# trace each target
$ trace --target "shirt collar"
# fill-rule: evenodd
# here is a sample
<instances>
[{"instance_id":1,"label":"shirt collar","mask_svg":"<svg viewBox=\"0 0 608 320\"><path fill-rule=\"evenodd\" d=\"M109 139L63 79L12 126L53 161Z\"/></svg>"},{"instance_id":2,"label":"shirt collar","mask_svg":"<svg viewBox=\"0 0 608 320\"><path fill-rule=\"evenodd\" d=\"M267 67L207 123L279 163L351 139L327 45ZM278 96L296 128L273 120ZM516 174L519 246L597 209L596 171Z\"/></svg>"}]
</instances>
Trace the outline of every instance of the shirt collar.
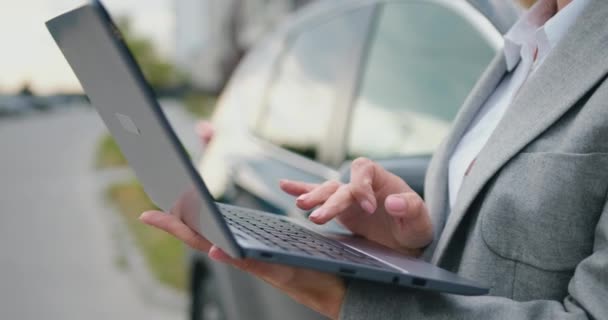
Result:
<instances>
[{"instance_id":1,"label":"shirt collar","mask_svg":"<svg viewBox=\"0 0 608 320\"><path fill-rule=\"evenodd\" d=\"M555 0L539 0L534 6L521 17L505 35L504 52L508 71L512 71L517 65L522 58L529 58L523 55L533 55L534 48L538 48L537 59L542 60L548 53L561 39L568 29L578 17L589 0L574 0L557 13L557 5Z\"/></svg>"}]
</instances>

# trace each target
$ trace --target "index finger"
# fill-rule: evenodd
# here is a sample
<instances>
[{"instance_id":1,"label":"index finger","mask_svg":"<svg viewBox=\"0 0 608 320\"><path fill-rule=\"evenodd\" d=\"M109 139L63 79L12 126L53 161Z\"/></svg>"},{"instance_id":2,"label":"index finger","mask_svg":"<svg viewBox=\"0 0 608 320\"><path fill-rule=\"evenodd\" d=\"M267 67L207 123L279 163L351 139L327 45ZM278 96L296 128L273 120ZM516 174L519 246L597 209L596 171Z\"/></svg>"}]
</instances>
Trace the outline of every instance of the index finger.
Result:
<instances>
[{"instance_id":1,"label":"index finger","mask_svg":"<svg viewBox=\"0 0 608 320\"><path fill-rule=\"evenodd\" d=\"M313 211L309 217L311 221L317 224L324 224L331 220L342 213L349 207L352 205L354 199L349 189L348 185L341 185L336 192L327 199L324 204L314 211Z\"/></svg>"},{"instance_id":2,"label":"index finger","mask_svg":"<svg viewBox=\"0 0 608 320\"><path fill-rule=\"evenodd\" d=\"M314 184L296 181L286 180L285 179L279 181L280 188L285 192L293 196L299 196L302 194L307 193L320 186L318 184Z\"/></svg>"},{"instance_id":3,"label":"index finger","mask_svg":"<svg viewBox=\"0 0 608 320\"><path fill-rule=\"evenodd\" d=\"M369 213L373 213L377 207L377 203L373 187L374 178L376 169L374 164L371 160L363 158L358 158L351 164L351 175L350 188L352 196L354 197L362 208Z\"/></svg>"}]
</instances>

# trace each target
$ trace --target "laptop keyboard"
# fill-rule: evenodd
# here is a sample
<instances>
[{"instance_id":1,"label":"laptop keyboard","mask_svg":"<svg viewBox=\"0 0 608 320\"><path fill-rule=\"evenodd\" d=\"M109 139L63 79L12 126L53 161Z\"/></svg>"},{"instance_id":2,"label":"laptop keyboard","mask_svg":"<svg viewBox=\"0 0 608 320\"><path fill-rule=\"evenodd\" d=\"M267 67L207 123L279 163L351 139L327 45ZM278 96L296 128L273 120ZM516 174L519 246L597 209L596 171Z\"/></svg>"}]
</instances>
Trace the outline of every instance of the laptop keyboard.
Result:
<instances>
[{"instance_id":1,"label":"laptop keyboard","mask_svg":"<svg viewBox=\"0 0 608 320\"><path fill-rule=\"evenodd\" d=\"M325 238L295 224L272 215L258 214L254 210L250 210L237 207L229 206L218 203L221 212L225 218L229 226L249 235L265 245L272 248L277 248L287 252L344 262L345 261L356 264L360 264L377 268L386 268L386 265L372 258L347 247L336 241Z\"/></svg>"}]
</instances>

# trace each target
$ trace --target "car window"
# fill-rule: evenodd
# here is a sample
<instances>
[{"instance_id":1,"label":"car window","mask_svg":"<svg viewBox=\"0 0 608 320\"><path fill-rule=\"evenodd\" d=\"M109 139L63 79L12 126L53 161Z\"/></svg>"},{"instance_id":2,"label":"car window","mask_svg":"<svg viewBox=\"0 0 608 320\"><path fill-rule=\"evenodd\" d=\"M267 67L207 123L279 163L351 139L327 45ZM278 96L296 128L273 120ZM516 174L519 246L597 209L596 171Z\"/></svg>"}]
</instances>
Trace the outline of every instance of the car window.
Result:
<instances>
[{"instance_id":1,"label":"car window","mask_svg":"<svg viewBox=\"0 0 608 320\"><path fill-rule=\"evenodd\" d=\"M431 154L446 134L453 118L477 79L493 57L496 52L486 38L467 20L451 9L432 3L393 3L385 5L379 15L375 34L370 43L367 62L362 75L359 93L355 100L350 131L347 141L347 159L362 156L381 158L404 155Z\"/></svg>"},{"instance_id":2,"label":"car window","mask_svg":"<svg viewBox=\"0 0 608 320\"><path fill-rule=\"evenodd\" d=\"M366 7L333 17L328 21L311 24L291 39L290 44L278 66L275 78L269 89L265 108L259 118L256 133L263 138L292 151L296 152L312 159L316 159L320 144L330 129L330 120L336 99L336 93L342 74L347 67L344 63L354 45L363 35L361 17L366 14Z\"/></svg>"}]
</instances>

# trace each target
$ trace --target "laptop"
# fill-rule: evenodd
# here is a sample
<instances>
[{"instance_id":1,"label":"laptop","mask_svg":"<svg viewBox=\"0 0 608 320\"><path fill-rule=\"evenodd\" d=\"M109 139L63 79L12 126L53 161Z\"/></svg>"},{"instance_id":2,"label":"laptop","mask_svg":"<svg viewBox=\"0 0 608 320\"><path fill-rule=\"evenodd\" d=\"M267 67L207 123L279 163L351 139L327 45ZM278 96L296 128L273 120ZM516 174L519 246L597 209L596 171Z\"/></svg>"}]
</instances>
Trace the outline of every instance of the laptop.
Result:
<instances>
[{"instance_id":1,"label":"laptop","mask_svg":"<svg viewBox=\"0 0 608 320\"><path fill-rule=\"evenodd\" d=\"M171 127L156 98L107 11L99 1L92 1L47 22L47 27L80 82L86 93L118 144L151 200L160 208L169 214L177 215L191 228L235 258L246 258L327 272L351 278L464 295L479 295L488 293L487 288L419 259L407 257L393 250L359 237L321 232L309 227L305 220L215 202L189 156Z\"/></svg>"}]
</instances>

